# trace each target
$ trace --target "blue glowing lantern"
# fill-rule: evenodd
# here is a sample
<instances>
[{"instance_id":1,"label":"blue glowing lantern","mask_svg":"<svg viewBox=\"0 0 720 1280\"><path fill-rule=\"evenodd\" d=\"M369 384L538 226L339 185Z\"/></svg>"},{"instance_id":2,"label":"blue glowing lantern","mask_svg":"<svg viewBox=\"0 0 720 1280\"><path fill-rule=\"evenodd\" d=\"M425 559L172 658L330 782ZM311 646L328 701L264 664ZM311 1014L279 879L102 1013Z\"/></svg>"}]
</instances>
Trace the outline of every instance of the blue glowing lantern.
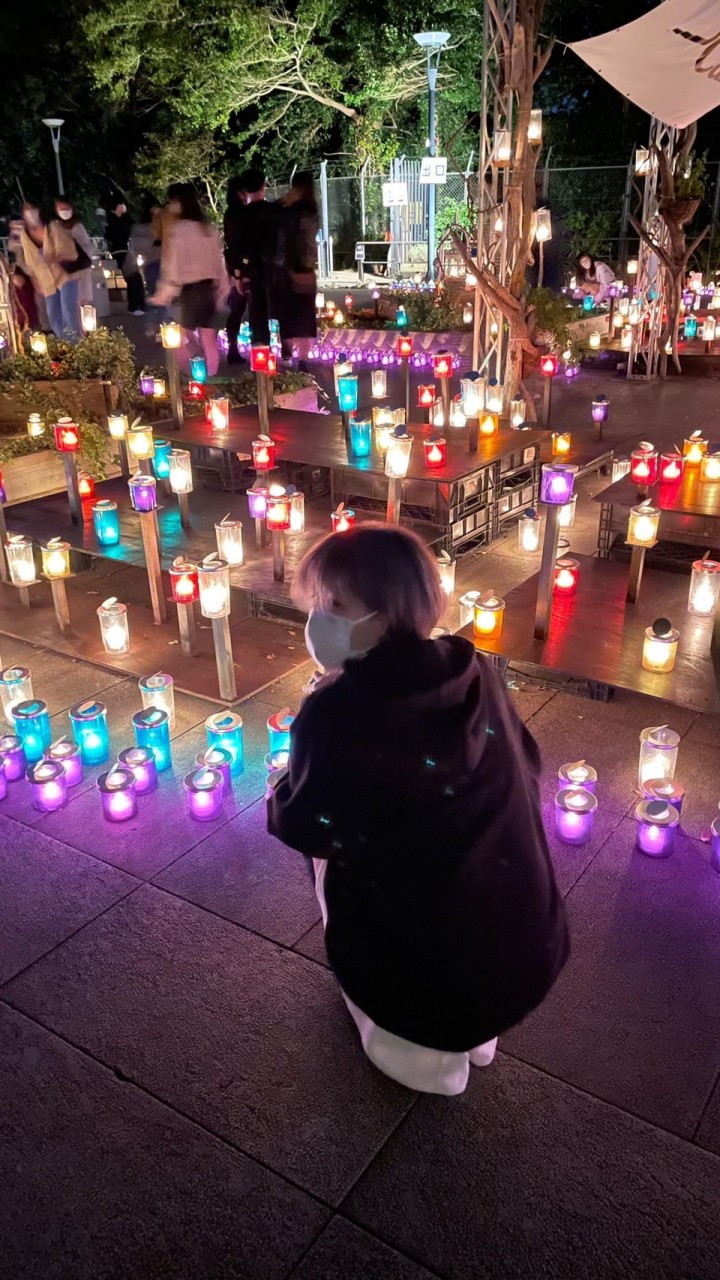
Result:
<instances>
[{"instance_id":1,"label":"blue glowing lantern","mask_svg":"<svg viewBox=\"0 0 720 1280\"><path fill-rule=\"evenodd\" d=\"M203 355L196 355L190 358L190 380L203 384L207 381L207 369Z\"/></svg>"},{"instance_id":2,"label":"blue glowing lantern","mask_svg":"<svg viewBox=\"0 0 720 1280\"><path fill-rule=\"evenodd\" d=\"M698 322L696 316L689 315L684 318L684 336L686 340L692 340L696 338L698 327Z\"/></svg>"},{"instance_id":3,"label":"blue glowing lantern","mask_svg":"<svg viewBox=\"0 0 720 1280\"><path fill-rule=\"evenodd\" d=\"M83 764L90 766L103 764L109 759L110 749L106 706L98 701L90 700L76 704L70 708L69 715L73 737L80 749Z\"/></svg>"},{"instance_id":4,"label":"blue glowing lantern","mask_svg":"<svg viewBox=\"0 0 720 1280\"><path fill-rule=\"evenodd\" d=\"M290 730L294 718L287 707L280 711L272 714L267 721L269 744L269 750L271 754L281 751L289 752L291 743Z\"/></svg>"},{"instance_id":5,"label":"blue glowing lantern","mask_svg":"<svg viewBox=\"0 0 720 1280\"><path fill-rule=\"evenodd\" d=\"M117 503L109 500L101 500L92 505L93 526L98 544L103 547L117 545L120 541L120 528L118 508Z\"/></svg>"},{"instance_id":6,"label":"blue glowing lantern","mask_svg":"<svg viewBox=\"0 0 720 1280\"><path fill-rule=\"evenodd\" d=\"M398 326L403 327L407 325L408 319L405 307L403 305L399 305L396 310L396 322Z\"/></svg>"},{"instance_id":7,"label":"blue glowing lantern","mask_svg":"<svg viewBox=\"0 0 720 1280\"><path fill-rule=\"evenodd\" d=\"M16 734L22 745L28 765L39 761L50 746L52 739L48 707L44 701L36 699L18 703L12 708L12 712Z\"/></svg>"},{"instance_id":8,"label":"blue glowing lantern","mask_svg":"<svg viewBox=\"0 0 720 1280\"><path fill-rule=\"evenodd\" d=\"M350 452L356 457L367 457L371 455L372 441L372 423L368 420L359 420L353 419L350 423Z\"/></svg>"},{"instance_id":9,"label":"blue glowing lantern","mask_svg":"<svg viewBox=\"0 0 720 1280\"><path fill-rule=\"evenodd\" d=\"M207 740L210 747L222 747L230 754L232 761L231 772L233 777L237 776L242 773L244 768L243 723L241 716L233 712L226 710L214 714L208 717L205 723Z\"/></svg>"},{"instance_id":10,"label":"blue glowing lantern","mask_svg":"<svg viewBox=\"0 0 720 1280\"><path fill-rule=\"evenodd\" d=\"M170 441L158 438L155 442L155 451L152 463L156 479L161 480L167 480L170 476L170 453L173 447Z\"/></svg>"},{"instance_id":11,"label":"blue glowing lantern","mask_svg":"<svg viewBox=\"0 0 720 1280\"><path fill-rule=\"evenodd\" d=\"M151 750L154 756L157 772L161 772L169 768L172 763L169 724L169 718L166 712L153 706L136 713L132 721L136 745Z\"/></svg>"},{"instance_id":12,"label":"blue glowing lantern","mask_svg":"<svg viewBox=\"0 0 720 1280\"><path fill-rule=\"evenodd\" d=\"M594 299L593 295L589 294L584 296L583 301L583 310L586 312L592 312L594 308Z\"/></svg>"},{"instance_id":13,"label":"blue glowing lantern","mask_svg":"<svg viewBox=\"0 0 720 1280\"><path fill-rule=\"evenodd\" d=\"M337 378L338 396L338 401L341 412L356 412L358 404L358 379L357 375L351 374L346 374Z\"/></svg>"}]
</instances>

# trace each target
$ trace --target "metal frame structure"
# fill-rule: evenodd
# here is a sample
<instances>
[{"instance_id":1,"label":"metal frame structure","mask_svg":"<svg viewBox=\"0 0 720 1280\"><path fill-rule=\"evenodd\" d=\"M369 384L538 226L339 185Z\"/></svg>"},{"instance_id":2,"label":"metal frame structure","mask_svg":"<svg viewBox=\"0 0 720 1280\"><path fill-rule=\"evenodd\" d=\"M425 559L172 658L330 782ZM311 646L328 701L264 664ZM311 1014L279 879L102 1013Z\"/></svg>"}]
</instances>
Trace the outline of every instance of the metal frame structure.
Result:
<instances>
[{"instance_id":1,"label":"metal frame structure","mask_svg":"<svg viewBox=\"0 0 720 1280\"><path fill-rule=\"evenodd\" d=\"M636 295L648 310L648 320L634 327L632 344L628 353L627 377L649 379L658 375L658 364L663 353L659 350L659 341L662 330L665 298L665 278L662 264L647 242L641 237L638 255L638 271L636 279ZM649 171L642 176L642 204L638 212L641 226L663 248L668 240L667 228L659 215L659 196L658 191L659 169L656 156L663 146L667 147L672 165L677 133L675 129L652 117L650 122L649 149ZM637 360L644 362L644 373L634 374L634 367Z\"/></svg>"}]
</instances>

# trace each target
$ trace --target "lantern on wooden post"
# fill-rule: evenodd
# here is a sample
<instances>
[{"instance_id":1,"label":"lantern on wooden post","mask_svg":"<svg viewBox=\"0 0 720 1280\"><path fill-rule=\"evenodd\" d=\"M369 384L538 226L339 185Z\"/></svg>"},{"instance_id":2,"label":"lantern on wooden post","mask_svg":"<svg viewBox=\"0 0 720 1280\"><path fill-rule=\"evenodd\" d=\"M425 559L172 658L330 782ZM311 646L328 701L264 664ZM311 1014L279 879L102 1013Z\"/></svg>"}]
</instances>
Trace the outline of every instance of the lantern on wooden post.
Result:
<instances>
[{"instance_id":1,"label":"lantern on wooden post","mask_svg":"<svg viewBox=\"0 0 720 1280\"><path fill-rule=\"evenodd\" d=\"M711 617L715 616L720 595L720 562L709 559L709 552L703 558L694 562L692 568L688 606L688 613L701 617Z\"/></svg>"},{"instance_id":2,"label":"lantern on wooden post","mask_svg":"<svg viewBox=\"0 0 720 1280\"><path fill-rule=\"evenodd\" d=\"M558 369L558 358L550 353L541 357L540 371L544 379L544 386L542 416L542 424L546 429L550 424L552 388L553 381Z\"/></svg>"},{"instance_id":3,"label":"lantern on wooden post","mask_svg":"<svg viewBox=\"0 0 720 1280\"><path fill-rule=\"evenodd\" d=\"M242 566L244 561L242 531L242 521L231 519L229 512L219 523L215 522L215 531L218 554L220 558L226 561L231 568Z\"/></svg>"},{"instance_id":4,"label":"lantern on wooden post","mask_svg":"<svg viewBox=\"0 0 720 1280\"><path fill-rule=\"evenodd\" d=\"M609 403L607 399L604 395L599 395L593 400L591 412L594 428L594 437L597 441L602 439L603 427L608 418L609 408Z\"/></svg>"},{"instance_id":5,"label":"lantern on wooden post","mask_svg":"<svg viewBox=\"0 0 720 1280\"><path fill-rule=\"evenodd\" d=\"M637 449L633 450L631 454L631 465L630 472L632 481L638 486L638 496L645 497L649 486L656 482L658 474L658 452L650 442L641 442Z\"/></svg>"},{"instance_id":6,"label":"lantern on wooden post","mask_svg":"<svg viewBox=\"0 0 720 1280\"><path fill-rule=\"evenodd\" d=\"M628 602L635 603L638 599L644 566L646 550L656 546L661 510L654 508L648 500L638 506L631 508L626 543L632 547L631 563L626 596Z\"/></svg>"},{"instance_id":7,"label":"lantern on wooden post","mask_svg":"<svg viewBox=\"0 0 720 1280\"><path fill-rule=\"evenodd\" d=\"M442 551L437 558L436 562L442 590L449 600L453 598L455 590L455 582L457 561L451 557L448 552Z\"/></svg>"},{"instance_id":8,"label":"lantern on wooden post","mask_svg":"<svg viewBox=\"0 0 720 1280\"><path fill-rule=\"evenodd\" d=\"M82 503L79 491L77 456L80 440L79 427L70 418L60 418L54 427L54 433L56 449L62 456L72 522L76 524L82 524Z\"/></svg>"},{"instance_id":9,"label":"lantern on wooden post","mask_svg":"<svg viewBox=\"0 0 720 1280\"><path fill-rule=\"evenodd\" d=\"M160 331L162 344L165 351L173 422L176 431L182 429L184 421L179 369L176 352L182 347L182 328L177 322L167 322L160 325Z\"/></svg>"},{"instance_id":10,"label":"lantern on wooden post","mask_svg":"<svg viewBox=\"0 0 720 1280\"><path fill-rule=\"evenodd\" d=\"M56 619L61 633L66 634L70 628L70 618L65 579L70 576L70 543L54 537L42 546L42 567L44 576L50 582Z\"/></svg>"},{"instance_id":11,"label":"lantern on wooden post","mask_svg":"<svg viewBox=\"0 0 720 1280\"><path fill-rule=\"evenodd\" d=\"M151 676L141 678L138 683L143 708L156 707L167 714L170 730L175 728L175 713L174 680L172 676L163 672L159 672Z\"/></svg>"},{"instance_id":12,"label":"lantern on wooden post","mask_svg":"<svg viewBox=\"0 0 720 1280\"><path fill-rule=\"evenodd\" d=\"M128 421L126 414L112 414L107 416L109 436L117 445L122 476L127 480L130 475L129 459L127 443Z\"/></svg>"},{"instance_id":13,"label":"lantern on wooden post","mask_svg":"<svg viewBox=\"0 0 720 1280\"><path fill-rule=\"evenodd\" d=\"M246 492L250 517L255 523L256 548L260 549L266 544L266 531L265 520L267 501L269 490L267 486L261 486L256 483Z\"/></svg>"},{"instance_id":14,"label":"lantern on wooden post","mask_svg":"<svg viewBox=\"0 0 720 1280\"><path fill-rule=\"evenodd\" d=\"M537 552L539 548L542 523L542 517L532 509L528 509L518 520L518 550L524 553L531 554Z\"/></svg>"},{"instance_id":15,"label":"lantern on wooden post","mask_svg":"<svg viewBox=\"0 0 720 1280\"><path fill-rule=\"evenodd\" d=\"M229 622L230 608L230 590L229 567L226 561L220 559L215 552L198 564L198 572L201 610L203 616L212 620L213 634L220 696L227 701L233 701L237 695Z\"/></svg>"},{"instance_id":16,"label":"lantern on wooden post","mask_svg":"<svg viewBox=\"0 0 720 1280\"><path fill-rule=\"evenodd\" d=\"M453 370L452 357L450 352L443 349L433 355L433 373L440 386L441 398L443 413L443 424L446 431L450 428L450 381Z\"/></svg>"},{"instance_id":17,"label":"lantern on wooden post","mask_svg":"<svg viewBox=\"0 0 720 1280\"><path fill-rule=\"evenodd\" d=\"M272 378L277 371L277 358L270 346L258 345L252 345L250 353L251 372L256 372L258 397L258 416L263 434L269 435L269 411L272 401Z\"/></svg>"},{"instance_id":18,"label":"lantern on wooden post","mask_svg":"<svg viewBox=\"0 0 720 1280\"><path fill-rule=\"evenodd\" d=\"M572 499L576 466L560 463L543 464L541 475L540 501L545 509L545 526L535 614L534 634L537 639L546 640L548 632L552 603L552 595L555 585L559 532L559 511Z\"/></svg>"},{"instance_id":19,"label":"lantern on wooden post","mask_svg":"<svg viewBox=\"0 0 720 1280\"><path fill-rule=\"evenodd\" d=\"M179 557L174 560L169 572L173 603L176 604L181 647L185 654L191 656L195 653L196 641L194 604L199 598L199 586L197 565Z\"/></svg>"},{"instance_id":20,"label":"lantern on wooden post","mask_svg":"<svg viewBox=\"0 0 720 1280\"><path fill-rule=\"evenodd\" d=\"M408 424L410 420L410 361L413 351L413 338L407 334L401 334L398 338L396 351L403 368L404 390L405 419Z\"/></svg>"},{"instance_id":21,"label":"lantern on wooden post","mask_svg":"<svg viewBox=\"0 0 720 1280\"><path fill-rule=\"evenodd\" d=\"M385 474L389 477L387 508L386 518L388 523L399 523L402 493L402 482L408 470L412 445L412 438L403 427L397 427L393 435L389 436L388 446L385 456Z\"/></svg>"},{"instance_id":22,"label":"lantern on wooden post","mask_svg":"<svg viewBox=\"0 0 720 1280\"><path fill-rule=\"evenodd\" d=\"M266 523L271 536L273 563L273 574L275 581L284 582L285 554L285 533L290 527L290 517L291 497L282 486L271 486L267 499L266 510Z\"/></svg>"},{"instance_id":23,"label":"lantern on wooden post","mask_svg":"<svg viewBox=\"0 0 720 1280\"><path fill-rule=\"evenodd\" d=\"M189 450L172 449L169 454L169 477L171 489L178 499L178 505L181 523L184 528L190 528L189 495L193 489L193 479L191 457Z\"/></svg>"}]
</instances>

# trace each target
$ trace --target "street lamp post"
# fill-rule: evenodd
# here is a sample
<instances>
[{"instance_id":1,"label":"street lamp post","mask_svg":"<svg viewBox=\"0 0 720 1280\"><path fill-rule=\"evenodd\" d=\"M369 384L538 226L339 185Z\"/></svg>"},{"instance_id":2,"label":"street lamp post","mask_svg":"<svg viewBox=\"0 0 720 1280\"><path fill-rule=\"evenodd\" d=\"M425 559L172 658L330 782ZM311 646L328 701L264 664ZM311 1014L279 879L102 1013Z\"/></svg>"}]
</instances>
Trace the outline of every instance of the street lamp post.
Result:
<instances>
[{"instance_id":1,"label":"street lamp post","mask_svg":"<svg viewBox=\"0 0 720 1280\"><path fill-rule=\"evenodd\" d=\"M41 121L50 129L53 149L55 158L58 186L58 195L64 195L64 188L60 158L60 131L65 120L58 118L45 118Z\"/></svg>"},{"instance_id":2,"label":"street lamp post","mask_svg":"<svg viewBox=\"0 0 720 1280\"><path fill-rule=\"evenodd\" d=\"M425 49L427 61L428 97L428 139L427 144L430 157L434 157L436 153L436 91L439 63L442 49L450 39L450 33L439 31L429 31L415 34L413 38L418 45ZM435 280L435 247L436 191L434 183L430 183L428 189L428 265L427 280Z\"/></svg>"}]
</instances>

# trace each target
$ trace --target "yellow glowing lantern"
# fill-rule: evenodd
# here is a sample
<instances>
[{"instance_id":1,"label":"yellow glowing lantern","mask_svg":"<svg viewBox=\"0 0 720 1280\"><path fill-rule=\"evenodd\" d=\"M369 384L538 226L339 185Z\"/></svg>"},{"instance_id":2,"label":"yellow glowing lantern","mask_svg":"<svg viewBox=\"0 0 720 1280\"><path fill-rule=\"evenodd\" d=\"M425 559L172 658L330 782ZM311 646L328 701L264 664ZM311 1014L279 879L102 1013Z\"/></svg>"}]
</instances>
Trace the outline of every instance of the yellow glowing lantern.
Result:
<instances>
[{"instance_id":1,"label":"yellow glowing lantern","mask_svg":"<svg viewBox=\"0 0 720 1280\"><path fill-rule=\"evenodd\" d=\"M613 328L618 329L622 329L624 322L624 318L621 312L615 310L612 320Z\"/></svg>"},{"instance_id":2,"label":"yellow glowing lantern","mask_svg":"<svg viewBox=\"0 0 720 1280\"><path fill-rule=\"evenodd\" d=\"M499 430L499 423L498 414L493 412L484 412L480 420L479 429L480 435L487 438L497 435Z\"/></svg>"},{"instance_id":3,"label":"yellow glowing lantern","mask_svg":"<svg viewBox=\"0 0 720 1280\"><path fill-rule=\"evenodd\" d=\"M679 639L679 631L673 628L669 620L661 617L646 629L643 646L642 663L643 668L651 672L665 674L672 671L675 664Z\"/></svg>"},{"instance_id":4,"label":"yellow glowing lantern","mask_svg":"<svg viewBox=\"0 0 720 1280\"><path fill-rule=\"evenodd\" d=\"M720 480L720 453L704 456L701 461L700 479L704 482L714 482Z\"/></svg>"},{"instance_id":5,"label":"yellow glowing lantern","mask_svg":"<svg viewBox=\"0 0 720 1280\"><path fill-rule=\"evenodd\" d=\"M42 547L42 567L44 575L50 580L66 578L70 573L70 544L58 538L54 538Z\"/></svg>"},{"instance_id":6,"label":"yellow glowing lantern","mask_svg":"<svg viewBox=\"0 0 720 1280\"><path fill-rule=\"evenodd\" d=\"M633 258L628 260L627 264L626 271L629 276L633 275L637 275L638 271L638 258Z\"/></svg>"},{"instance_id":7,"label":"yellow glowing lantern","mask_svg":"<svg viewBox=\"0 0 720 1280\"><path fill-rule=\"evenodd\" d=\"M33 354L41 356L46 356L48 352L46 334L39 332L33 332L30 337L30 347Z\"/></svg>"},{"instance_id":8,"label":"yellow glowing lantern","mask_svg":"<svg viewBox=\"0 0 720 1280\"><path fill-rule=\"evenodd\" d=\"M123 440L126 436L128 429L128 423L127 416L122 414L114 414L108 416L108 427L110 437L115 440Z\"/></svg>"},{"instance_id":9,"label":"yellow glowing lantern","mask_svg":"<svg viewBox=\"0 0 720 1280\"><path fill-rule=\"evenodd\" d=\"M621 336L621 347L623 350L630 351L632 344L632 328L626 325L623 328Z\"/></svg>"},{"instance_id":10,"label":"yellow glowing lantern","mask_svg":"<svg viewBox=\"0 0 720 1280\"><path fill-rule=\"evenodd\" d=\"M700 465L708 449L708 440L703 438L700 430L693 432L690 437L684 439L683 448L683 455L685 458L686 465Z\"/></svg>"},{"instance_id":11,"label":"yellow glowing lantern","mask_svg":"<svg viewBox=\"0 0 720 1280\"><path fill-rule=\"evenodd\" d=\"M39 413L31 413L28 418L27 429L28 436L32 439L39 438L44 434L45 428L44 423Z\"/></svg>"},{"instance_id":12,"label":"yellow glowing lantern","mask_svg":"<svg viewBox=\"0 0 720 1280\"><path fill-rule=\"evenodd\" d=\"M166 394L166 387L164 379L158 378L153 378L153 396L156 398L163 398Z\"/></svg>"},{"instance_id":13,"label":"yellow glowing lantern","mask_svg":"<svg viewBox=\"0 0 720 1280\"><path fill-rule=\"evenodd\" d=\"M344 322L344 315L340 308L335 310L333 318L333 323L338 327L342 326Z\"/></svg>"},{"instance_id":14,"label":"yellow glowing lantern","mask_svg":"<svg viewBox=\"0 0 720 1280\"><path fill-rule=\"evenodd\" d=\"M549 241L552 237L552 227L550 209L542 207L538 209L536 213L536 238L539 243L543 243Z\"/></svg>"},{"instance_id":15,"label":"yellow glowing lantern","mask_svg":"<svg viewBox=\"0 0 720 1280\"><path fill-rule=\"evenodd\" d=\"M127 439L129 451L132 457L137 460L144 460L154 457L153 431L151 426L145 426L138 424L133 424L128 431Z\"/></svg>"},{"instance_id":16,"label":"yellow glowing lantern","mask_svg":"<svg viewBox=\"0 0 720 1280\"><path fill-rule=\"evenodd\" d=\"M569 454L571 447L572 440L571 433L553 433L552 438L552 457L563 457Z\"/></svg>"},{"instance_id":17,"label":"yellow glowing lantern","mask_svg":"<svg viewBox=\"0 0 720 1280\"><path fill-rule=\"evenodd\" d=\"M179 349L182 343L182 330L180 325L175 322L167 322L160 325L161 339L163 348L168 350Z\"/></svg>"},{"instance_id":18,"label":"yellow glowing lantern","mask_svg":"<svg viewBox=\"0 0 720 1280\"><path fill-rule=\"evenodd\" d=\"M485 641L499 638L502 634L505 605L505 600L488 591L476 602L474 614L473 629L474 636Z\"/></svg>"},{"instance_id":19,"label":"yellow glowing lantern","mask_svg":"<svg viewBox=\"0 0 720 1280\"><path fill-rule=\"evenodd\" d=\"M709 316L703 322L702 335L703 341L710 342L714 341L716 334L716 321L714 317Z\"/></svg>"},{"instance_id":20,"label":"yellow glowing lantern","mask_svg":"<svg viewBox=\"0 0 720 1280\"><path fill-rule=\"evenodd\" d=\"M660 510L647 502L631 508L626 541L629 545L647 548L655 547L657 541L660 516Z\"/></svg>"},{"instance_id":21,"label":"yellow glowing lantern","mask_svg":"<svg viewBox=\"0 0 720 1280\"><path fill-rule=\"evenodd\" d=\"M600 332L594 331L589 335L588 344L591 349L596 350L600 348L601 342Z\"/></svg>"}]
</instances>

